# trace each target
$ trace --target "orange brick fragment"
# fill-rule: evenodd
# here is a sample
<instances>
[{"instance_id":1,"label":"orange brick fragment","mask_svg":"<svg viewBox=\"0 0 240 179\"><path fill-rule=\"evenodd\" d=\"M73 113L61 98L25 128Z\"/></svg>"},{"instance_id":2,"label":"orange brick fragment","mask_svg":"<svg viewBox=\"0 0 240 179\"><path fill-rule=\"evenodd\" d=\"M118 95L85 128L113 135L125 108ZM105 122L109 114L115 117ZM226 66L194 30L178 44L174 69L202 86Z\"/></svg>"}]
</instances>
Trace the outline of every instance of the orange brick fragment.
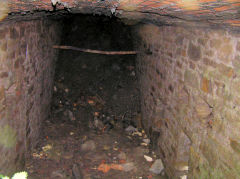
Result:
<instances>
[{"instance_id":1,"label":"orange brick fragment","mask_svg":"<svg viewBox=\"0 0 240 179\"><path fill-rule=\"evenodd\" d=\"M100 164L98 168L98 170L104 172L102 173L106 173L111 169L110 165L106 164Z\"/></svg>"},{"instance_id":2,"label":"orange brick fragment","mask_svg":"<svg viewBox=\"0 0 240 179\"><path fill-rule=\"evenodd\" d=\"M103 163L99 165L98 170L104 172L102 173L107 173L110 169L119 170L123 170L123 167L121 165L117 164L103 164Z\"/></svg>"},{"instance_id":3,"label":"orange brick fragment","mask_svg":"<svg viewBox=\"0 0 240 179\"><path fill-rule=\"evenodd\" d=\"M121 165L117 164L112 164L110 165L112 169L119 170L123 170L123 167Z\"/></svg>"},{"instance_id":4,"label":"orange brick fragment","mask_svg":"<svg viewBox=\"0 0 240 179\"><path fill-rule=\"evenodd\" d=\"M199 0L199 2L204 3L217 2L217 0Z\"/></svg>"},{"instance_id":5,"label":"orange brick fragment","mask_svg":"<svg viewBox=\"0 0 240 179\"><path fill-rule=\"evenodd\" d=\"M230 8L229 6L221 6L223 7L215 8L213 9L217 11L222 11L226 10Z\"/></svg>"},{"instance_id":6,"label":"orange brick fragment","mask_svg":"<svg viewBox=\"0 0 240 179\"><path fill-rule=\"evenodd\" d=\"M240 24L240 20L228 20L225 22L235 24Z\"/></svg>"},{"instance_id":7,"label":"orange brick fragment","mask_svg":"<svg viewBox=\"0 0 240 179\"><path fill-rule=\"evenodd\" d=\"M226 1L231 3L234 2L239 2L239 0L226 0Z\"/></svg>"}]
</instances>

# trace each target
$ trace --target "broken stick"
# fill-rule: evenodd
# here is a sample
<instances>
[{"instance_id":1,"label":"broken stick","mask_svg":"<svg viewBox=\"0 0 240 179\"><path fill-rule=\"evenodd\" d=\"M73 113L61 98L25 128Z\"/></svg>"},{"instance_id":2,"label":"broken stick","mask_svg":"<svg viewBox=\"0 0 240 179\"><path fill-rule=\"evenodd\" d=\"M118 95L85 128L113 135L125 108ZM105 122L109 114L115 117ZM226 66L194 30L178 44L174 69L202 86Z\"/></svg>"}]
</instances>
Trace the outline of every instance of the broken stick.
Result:
<instances>
[{"instance_id":1,"label":"broken stick","mask_svg":"<svg viewBox=\"0 0 240 179\"><path fill-rule=\"evenodd\" d=\"M111 55L129 55L136 54L139 52L137 51L106 51L96 50L86 49L70 46L62 46L54 45L53 48L64 49L69 50L73 50L85 52L90 53L100 54Z\"/></svg>"}]
</instances>

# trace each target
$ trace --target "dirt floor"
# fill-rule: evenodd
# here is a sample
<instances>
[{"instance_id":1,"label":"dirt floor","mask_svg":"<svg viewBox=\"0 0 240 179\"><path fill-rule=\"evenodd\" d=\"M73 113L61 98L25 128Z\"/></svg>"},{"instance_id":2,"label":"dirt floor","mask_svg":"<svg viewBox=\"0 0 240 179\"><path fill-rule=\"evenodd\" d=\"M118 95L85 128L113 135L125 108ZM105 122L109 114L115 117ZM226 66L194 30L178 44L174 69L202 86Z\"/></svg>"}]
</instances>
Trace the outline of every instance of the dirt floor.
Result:
<instances>
[{"instance_id":1,"label":"dirt floor","mask_svg":"<svg viewBox=\"0 0 240 179\"><path fill-rule=\"evenodd\" d=\"M67 51L60 54L56 70L51 115L48 120L44 121L42 136L38 146L31 154L27 162L27 170L31 179L69 179L134 179L164 178L158 170L162 168L161 164L153 169L158 157L151 149L151 144L141 125L141 118L138 85L135 72L135 60L134 55L122 56L114 56L98 55Z\"/></svg>"}]
</instances>

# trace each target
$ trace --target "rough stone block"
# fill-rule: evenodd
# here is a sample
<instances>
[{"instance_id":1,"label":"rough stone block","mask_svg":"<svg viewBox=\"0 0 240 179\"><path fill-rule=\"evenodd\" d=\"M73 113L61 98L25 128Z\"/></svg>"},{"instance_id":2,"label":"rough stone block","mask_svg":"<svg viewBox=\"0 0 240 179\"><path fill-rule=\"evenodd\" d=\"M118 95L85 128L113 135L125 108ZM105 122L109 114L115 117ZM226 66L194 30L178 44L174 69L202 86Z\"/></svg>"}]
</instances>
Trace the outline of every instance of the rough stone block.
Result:
<instances>
[{"instance_id":1,"label":"rough stone block","mask_svg":"<svg viewBox=\"0 0 240 179\"><path fill-rule=\"evenodd\" d=\"M182 141L178 143L176 135L179 131L183 131L189 138L191 142L188 155L189 159L189 169L188 178L240 178L240 165L239 152L240 148L239 133L240 129L239 122L240 108L240 84L239 80L240 74L240 59L239 55L240 47L239 34L224 30L198 29L194 28L190 30L186 28L178 27L154 27L146 25L140 35L143 38L146 45L142 50L150 49L159 47L159 51L154 56L144 55L137 59L142 62L138 64L138 69L143 69L139 77L141 84L141 91L143 98L142 112L144 112L143 123L147 123L146 128L158 128L160 133L158 137L158 150L166 168L166 172L172 179L175 173L174 162L178 149L185 146ZM156 98L164 99L162 104L164 112L164 116L157 120L151 116L156 108ZM151 86L155 86L154 99L149 96L149 91ZM154 59L158 65L157 72L156 67L149 65L150 59ZM172 93L169 87L170 83L174 89ZM153 73L150 80L146 77ZM196 96L201 96L200 101ZM154 37L154 43L151 41ZM159 119L168 119L167 121ZM187 54L183 53L184 49ZM170 32L174 32L170 36Z\"/></svg>"},{"instance_id":2,"label":"rough stone block","mask_svg":"<svg viewBox=\"0 0 240 179\"><path fill-rule=\"evenodd\" d=\"M217 67L220 73L220 75L223 75L229 78L231 78L233 76L234 72L232 68L225 65L221 63L217 65Z\"/></svg>"},{"instance_id":3,"label":"rough stone block","mask_svg":"<svg viewBox=\"0 0 240 179\"><path fill-rule=\"evenodd\" d=\"M194 88L199 88L199 81L198 76L195 71L189 70L187 69L184 74L184 82L188 85Z\"/></svg>"},{"instance_id":4,"label":"rough stone block","mask_svg":"<svg viewBox=\"0 0 240 179\"><path fill-rule=\"evenodd\" d=\"M201 51L201 47L199 46L194 45L192 42L190 42L188 48L188 55L190 59L196 61L200 60L202 56Z\"/></svg>"},{"instance_id":5,"label":"rough stone block","mask_svg":"<svg viewBox=\"0 0 240 179\"><path fill-rule=\"evenodd\" d=\"M203 46L206 46L208 42L208 39L206 38L199 38L198 41L199 44Z\"/></svg>"},{"instance_id":6,"label":"rough stone block","mask_svg":"<svg viewBox=\"0 0 240 179\"><path fill-rule=\"evenodd\" d=\"M230 58L230 54L231 55L233 51L233 47L232 44L227 44L223 45L219 51L218 55L219 59L225 63L229 63L232 59Z\"/></svg>"},{"instance_id":7,"label":"rough stone block","mask_svg":"<svg viewBox=\"0 0 240 179\"><path fill-rule=\"evenodd\" d=\"M210 42L210 47L215 49L216 50L220 50L221 45L222 43L221 39L212 39Z\"/></svg>"},{"instance_id":8,"label":"rough stone block","mask_svg":"<svg viewBox=\"0 0 240 179\"><path fill-rule=\"evenodd\" d=\"M182 36L178 36L176 39L176 44L180 45L184 45L183 44L184 37Z\"/></svg>"}]
</instances>

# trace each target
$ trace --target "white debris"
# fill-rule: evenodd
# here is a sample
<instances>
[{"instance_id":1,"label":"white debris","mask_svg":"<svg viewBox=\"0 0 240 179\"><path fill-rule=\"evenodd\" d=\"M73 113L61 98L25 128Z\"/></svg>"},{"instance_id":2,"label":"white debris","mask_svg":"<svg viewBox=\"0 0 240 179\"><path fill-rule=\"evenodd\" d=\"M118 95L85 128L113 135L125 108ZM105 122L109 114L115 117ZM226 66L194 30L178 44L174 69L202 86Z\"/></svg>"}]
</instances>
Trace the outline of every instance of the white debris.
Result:
<instances>
[{"instance_id":1,"label":"white debris","mask_svg":"<svg viewBox=\"0 0 240 179\"><path fill-rule=\"evenodd\" d=\"M117 147L113 147L113 150L118 151L120 149Z\"/></svg>"},{"instance_id":2,"label":"white debris","mask_svg":"<svg viewBox=\"0 0 240 179\"><path fill-rule=\"evenodd\" d=\"M164 168L163 164L161 159L157 159L153 164L149 170L153 173L156 174L160 174L161 172Z\"/></svg>"},{"instance_id":3,"label":"white debris","mask_svg":"<svg viewBox=\"0 0 240 179\"><path fill-rule=\"evenodd\" d=\"M60 5L61 1L59 0L51 0L53 6L57 6L55 5L59 3Z\"/></svg>"},{"instance_id":4,"label":"white debris","mask_svg":"<svg viewBox=\"0 0 240 179\"><path fill-rule=\"evenodd\" d=\"M66 87L65 92L68 93L69 91L68 87L67 89Z\"/></svg>"},{"instance_id":5,"label":"white debris","mask_svg":"<svg viewBox=\"0 0 240 179\"><path fill-rule=\"evenodd\" d=\"M143 139L143 142L147 144L150 144L150 139L146 138L147 139Z\"/></svg>"},{"instance_id":6,"label":"white debris","mask_svg":"<svg viewBox=\"0 0 240 179\"><path fill-rule=\"evenodd\" d=\"M148 144L146 143L141 143L142 146L148 146Z\"/></svg>"},{"instance_id":7,"label":"white debris","mask_svg":"<svg viewBox=\"0 0 240 179\"><path fill-rule=\"evenodd\" d=\"M114 14L116 10L116 8L112 8L110 9L112 14Z\"/></svg>"},{"instance_id":8,"label":"white debris","mask_svg":"<svg viewBox=\"0 0 240 179\"><path fill-rule=\"evenodd\" d=\"M58 87L54 86L54 92L57 92L57 88Z\"/></svg>"},{"instance_id":9,"label":"white debris","mask_svg":"<svg viewBox=\"0 0 240 179\"><path fill-rule=\"evenodd\" d=\"M135 132L133 132L132 135L137 135L141 137L142 137L142 133L137 131Z\"/></svg>"},{"instance_id":10,"label":"white debris","mask_svg":"<svg viewBox=\"0 0 240 179\"><path fill-rule=\"evenodd\" d=\"M45 153L46 152L52 149L54 147L52 145L48 144L46 146L42 147L42 149Z\"/></svg>"},{"instance_id":11,"label":"white debris","mask_svg":"<svg viewBox=\"0 0 240 179\"><path fill-rule=\"evenodd\" d=\"M136 75L134 71L132 71L130 75L131 76L135 76Z\"/></svg>"},{"instance_id":12,"label":"white debris","mask_svg":"<svg viewBox=\"0 0 240 179\"><path fill-rule=\"evenodd\" d=\"M74 136L74 132L70 132L71 137L73 134Z\"/></svg>"},{"instance_id":13,"label":"white debris","mask_svg":"<svg viewBox=\"0 0 240 179\"><path fill-rule=\"evenodd\" d=\"M178 169L181 171L188 171L189 169L189 167L187 166L183 166Z\"/></svg>"},{"instance_id":14,"label":"white debris","mask_svg":"<svg viewBox=\"0 0 240 179\"><path fill-rule=\"evenodd\" d=\"M136 132L137 130L138 129L134 127L130 125L131 126L129 126L124 130L127 132Z\"/></svg>"},{"instance_id":15,"label":"white debris","mask_svg":"<svg viewBox=\"0 0 240 179\"><path fill-rule=\"evenodd\" d=\"M124 152L120 152L117 157L121 160L126 160L127 158L126 154Z\"/></svg>"},{"instance_id":16,"label":"white debris","mask_svg":"<svg viewBox=\"0 0 240 179\"><path fill-rule=\"evenodd\" d=\"M145 157L146 161L151 162L154 160L150 157L146 155L144 155L144 159Z\"/></svg>"},{"instance_id":17,"label":"white debris","mask_svg":"<svg viewBox=\"0 0 240 179\"><path fill-rule=\"evenodd\" d=\"M61 3L65 8L69 8L69 6L67 2L61 2Z\"/></svg>"},{"instance_id":18,"label":"white debris","mask_svg":"<svg viewBox=\"0 0 240 179\"><path fill-rule=\"evenodd\" d=\"M184 176L180 176L180 179L187 179L187 175L182 175Z\"/></svg>"}]
</instances>

